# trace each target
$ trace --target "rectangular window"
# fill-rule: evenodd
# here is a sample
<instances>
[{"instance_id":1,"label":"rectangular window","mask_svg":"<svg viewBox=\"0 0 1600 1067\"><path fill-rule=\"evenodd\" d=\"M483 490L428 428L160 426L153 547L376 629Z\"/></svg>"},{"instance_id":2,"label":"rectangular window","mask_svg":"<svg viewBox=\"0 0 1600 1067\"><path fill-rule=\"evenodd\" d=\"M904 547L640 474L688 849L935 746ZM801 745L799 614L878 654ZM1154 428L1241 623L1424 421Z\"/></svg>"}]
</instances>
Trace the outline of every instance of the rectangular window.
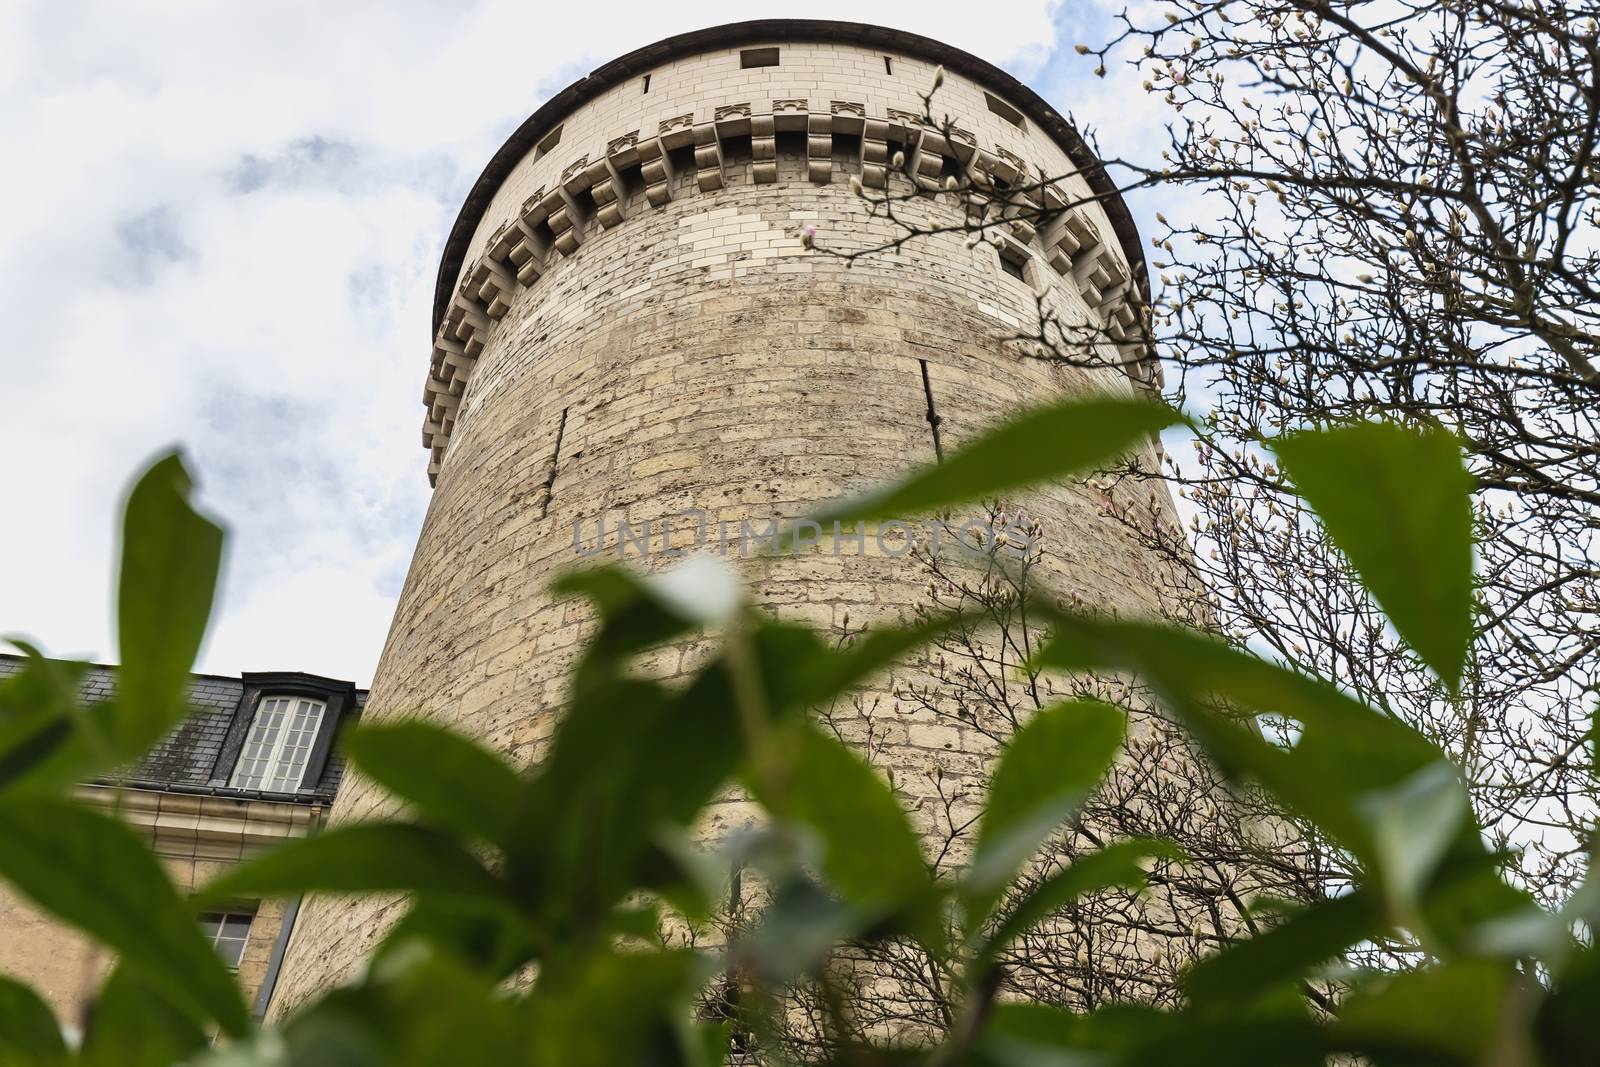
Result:
<instances>
[{"instance_id":1,"label":"rectangular window","mask_svg":"<svg viewBox=\"0 0 1600 1067\"><path fill-rule=\"evenodd\" d=\"M885 55L883 58L884 62L885 73L892 76L893 74L892 60L890 56Z\"/></svg>"},{"instance_id":2,"label":"rectangular window","mask_svg":"<svg viewBox=\"0 0 1600 1067\"><path fill-rule=\"evenodd\" d=\"M560 143L563 127L559 125L547 134L536 144L534 159L538 160L550 152Z\"/></svg>"},{"instance_id":3,"label":"rectangular window","mask_svg":"<svg viewBox=\"0 0 1600 1067\"><path fill-rule=\"evenodd\" d=\"M650 88L651 76L650 74L645 74L642 79L642 94L648 94Z\"/></svg>"},{"instance_id":4,"label":"rectangular window","mask_svg":"<svg viewBox=\"0 0 1600 1067\"><path fill-rule=\"evenodd\" d=\"M988 108L991 112L1001 117L1019 128L1025 128L1024 118L1018 110L993 95L986 92L985 97Z\"/></svg>"},{"instance_id":5,"label":"rectangular window","mask_svg":"<svg viewBox=\"0 0 1600 1067\"><path fill-rule=\"evenodd\" d=\"M236 910L224 912L204 912L199 917L200 926L207 939L211 941L229 969L237 969L248 942L249 933L255 914L249 911Z\"/></svg>"},{"instance_id":6,"label":"rectangular window","mask_svg":"<svg viewBox=\"0 0 1600 1067\"><path fill-rule=\"evenodd\" d=\"M779 50L776 46L742 50L740 54L741 62L741 68L750 68L774 66L779 65Z\"/></svg>"},{"instance_id":7,"label":"rectangular window","mask_svg":"<svg viewBox=\"0 0 1600 1067\"><path fill-rule=\"evenodd\" d=\"M326 709L325 702L296 696L264 696L260 701L242 749L230 784L234 787L279 792L292 792L298 789Z\"/></svg>"}]
</instances>

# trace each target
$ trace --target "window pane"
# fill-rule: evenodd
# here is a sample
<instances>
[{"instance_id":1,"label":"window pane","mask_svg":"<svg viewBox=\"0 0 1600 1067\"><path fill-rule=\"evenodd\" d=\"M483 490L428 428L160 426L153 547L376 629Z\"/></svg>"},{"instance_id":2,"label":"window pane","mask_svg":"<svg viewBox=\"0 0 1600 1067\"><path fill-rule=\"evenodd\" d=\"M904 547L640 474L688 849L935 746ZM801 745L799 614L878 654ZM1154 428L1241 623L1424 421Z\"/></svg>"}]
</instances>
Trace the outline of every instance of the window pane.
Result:
<instances>
[{"instance_id":1,"label":"window pane","mask_svg":"<svg viewBox=\"0 0 1600 1067\"><path fill-rule=\"evenodd\" d=\"M237 968L248 942L248 933L254 917L254 911L238 911L234 912L209 912L201 914L198 921L202 931L213 944L223 961L231 968Z\"/></svg>"},{"instance_id":2,"label":"window pane","mask_svg":"<svg viewBox=\"0 0 1600 1067\"><path fill-rule=\"evenodd\" d=\"M231 784L236 787L290 793L299 788L326 708L325 703L305 698L274 696L261 699L235 768Z\"/></svg>"},{"instance_id":3,"label":"window pane","mask_svg":"<svg viewBox=\"0 0 1600 1067\"><path fill-rule=\"evenodd\" d=\"M246 942L244 938L221 938L217 944L217 951L225 963L231 968L237 968L242 957Z\"/></svg>"}]
</instances>

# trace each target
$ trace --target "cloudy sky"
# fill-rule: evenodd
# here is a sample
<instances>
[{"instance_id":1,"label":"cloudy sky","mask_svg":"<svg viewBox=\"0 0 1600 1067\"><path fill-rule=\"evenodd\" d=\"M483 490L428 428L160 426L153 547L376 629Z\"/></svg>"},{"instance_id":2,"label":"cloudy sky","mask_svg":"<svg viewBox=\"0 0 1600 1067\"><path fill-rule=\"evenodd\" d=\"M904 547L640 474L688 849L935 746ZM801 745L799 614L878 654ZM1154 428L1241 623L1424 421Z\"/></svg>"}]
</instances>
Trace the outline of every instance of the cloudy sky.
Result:
<instances>
[{"instance_id":1,"label":"cloudy sky","mask_svg":"<svg viewBox=\"0 0 1600 1067\"><path fill-rule=\"evenodd\" d=\"M116 660L110 595L118 498L128 477L150 456L179 443L198 477L202 504L231 528L219 609L198 669L214 672L295 669L369 682L429 496L418 430L433 277L443 240L467 189L501 140L547 97L615 55L671 34L738 19L803 15L877 22L943 39L1006 67L1113 143L1136 132L1127 79L1096 80L1073 50L1087 6L1023 0L971 4L756 3L712 0L689 7L618 0L603 7L512 2L62 3L0 4L0 137L9 161L0 172L0 299L10 339L4 347L6 486L0 521L0 634L27 634L55 654ZM1159 119L1140 99L1134 113Z\"/></svg>"}]
</instances>

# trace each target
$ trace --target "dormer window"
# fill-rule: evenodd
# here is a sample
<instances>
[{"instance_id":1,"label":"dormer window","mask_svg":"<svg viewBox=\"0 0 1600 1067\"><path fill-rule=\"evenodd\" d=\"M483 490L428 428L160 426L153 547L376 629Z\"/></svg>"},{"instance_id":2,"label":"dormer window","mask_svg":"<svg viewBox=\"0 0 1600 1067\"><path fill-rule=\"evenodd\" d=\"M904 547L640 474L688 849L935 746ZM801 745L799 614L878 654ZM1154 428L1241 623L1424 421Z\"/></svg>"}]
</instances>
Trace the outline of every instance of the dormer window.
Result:
<instances>
[{"instance_id":1,"label":"dormer window","mask_svg":"<svg viewBox=\"0 0 1600 1067\"><path fill-rule=\"evenodd\" d=\"M260 699L229 783L232 787L285 793L297 791L301 786L310 757L327 710L326 701L301 696L285 695L263 695Z\"/></svg>"},{"instance_id":2,"label":"dormer window","mask_svg":"<svg viewBox=\"0 0 1600 1067\"><path fill-rule=\"evenodd\" d=\"M358 692L352 684L300 672L245 672L240 676L243 686L231 720L211 763L210 786L246 793L331 793L338 780L337 765L330 758L344 719L358 713Z\"/></svg>"}]
</instances>

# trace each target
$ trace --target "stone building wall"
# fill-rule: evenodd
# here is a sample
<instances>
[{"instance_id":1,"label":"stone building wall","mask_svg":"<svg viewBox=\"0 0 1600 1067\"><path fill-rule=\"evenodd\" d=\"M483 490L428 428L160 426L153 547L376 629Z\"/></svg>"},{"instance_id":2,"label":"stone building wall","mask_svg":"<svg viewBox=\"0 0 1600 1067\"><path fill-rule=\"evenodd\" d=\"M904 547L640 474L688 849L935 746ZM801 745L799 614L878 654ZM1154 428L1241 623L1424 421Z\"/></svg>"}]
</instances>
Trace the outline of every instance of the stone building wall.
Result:
<instances>
[{"instance_id":1,"label":"stone building wall","mask_svg":"<svg viewBox=\"0 0 1600 1067\"><path fill-rule=\"evenodd\" d=\"M591 547L597 521L642 523L701 508L712 523L797 515L830 498L860 490L935 459L930 402L947 450L1000 419L1065 391L1128 394L1142 385L1122 369L1068 370L1030 358L1005 339L1035 322L1035 287L1068 322L1118 323L1131 314L1129 259L1100 206L1082 206L1045 234L1018 228L1004 251L950 233L852 263L803 246L805 227L824 248L848 252L892 239L899 231L868 213L850 178L910 189L906 177L882 172L897 150L934 177L958 155L997 175L1070 174L1068 152L1027 117L1018 125L990 108L983 81L950 72L935 102L971 140L955 144L914 121L935 70L904 34L900 50L760 37L668 61L612 86L562 118L559 144L528 153L492 196L470 241L432 353L424 433L437 485L364 715L372 721L419 711L439 716L526 763L537 760L560 707L569 666L587 630L584 609L545 592L552 577L576 563L574 524ZM778 617L828 628L899 620L915 607L927 583L920 567L868 545L867 550L735 561L757 600ZM1101 493L1080 483L1030 495L1026 503L1047 529L1050 580L1090 602L1128 612L1154 611L1153 561L1104 513ZM280 1012L355 969L403 905L393 900L309 900L297 922L272 1011ZM877 749L917 820L930 827L936 802L924 772L935 763L977 783L992 744L982 735L909 712L874 725ZM358 776L337 797L334 820L380 817L392 803ZM957 220L953 196L919 199L902 209L930 224ZM690 643L656 657L667 676L690 670L701 650ZM749 816L733 798L714 811L707 833L717 836ZM778 66L742 67L742 50L777 46ZM1022 263L1022 279L1001 269L1002 253ZM1075 199L1089 188L1072 177L1060 195ZM888 678L874 692L892 703Z\"/></svg>"},{"instance_id":2,"label":"stone building wall","mask_svg":"<svg viewBox=\"0 0 1600 1067\"><path fill-rule=\"evenodd\" d=\"M173 793L97 785L81 787L78 797L87 804L121 816L143 834L163 863L178 891L187 894L201 887L238 862L288 838L303 836L322 819L322 810L314 805ZM40 911L0 881L0 974L28 983L53 1007L64 1027L81 1027L90 998L115 962L113 955ZM254 914L236 973L246 1004L256 1004L286 912L284 900L239 901L231 910ZM107 869L105 878L117 878L117 871Z\"/></svg>"},{"instance_id":3,"label":"stone building wall","mask_svg":"<svg viewBox=\"0 0 1600 1067\"><path fill-rule=\"evenodd\" d=\"M343 775L343 761L331 741L345 719L355 719L367 694L346 683L293 672L241 676L192 675L186 694L190 714L146 755L120 772L78 788L81 802L120 817L144 835L181 893L197 890L231 866L289 838L303 836L320 827ZM350 693L341 715L325 717L321 729L329 735L328 759L301 789L290 793L235 788L227 784L238 752L226 742L241 733L254 716L261 687L298 682ZM0 881L0 974L32 984L53 1007L64 1026L77 1027L82 1020L86 1001L114 962L112 955L36 909L6 884ZM253 916L236 975L247 1003L256 1004L284 919L287 903L281 900L231 901L227 910ZM86 706L115 698L118 668L108 665L86 666L77 697ZM20 673L26 667L24 657L0 653L0 681ZM107 869L105 879L118 878L118 871Z\"/></svg>"}]
</instances>

